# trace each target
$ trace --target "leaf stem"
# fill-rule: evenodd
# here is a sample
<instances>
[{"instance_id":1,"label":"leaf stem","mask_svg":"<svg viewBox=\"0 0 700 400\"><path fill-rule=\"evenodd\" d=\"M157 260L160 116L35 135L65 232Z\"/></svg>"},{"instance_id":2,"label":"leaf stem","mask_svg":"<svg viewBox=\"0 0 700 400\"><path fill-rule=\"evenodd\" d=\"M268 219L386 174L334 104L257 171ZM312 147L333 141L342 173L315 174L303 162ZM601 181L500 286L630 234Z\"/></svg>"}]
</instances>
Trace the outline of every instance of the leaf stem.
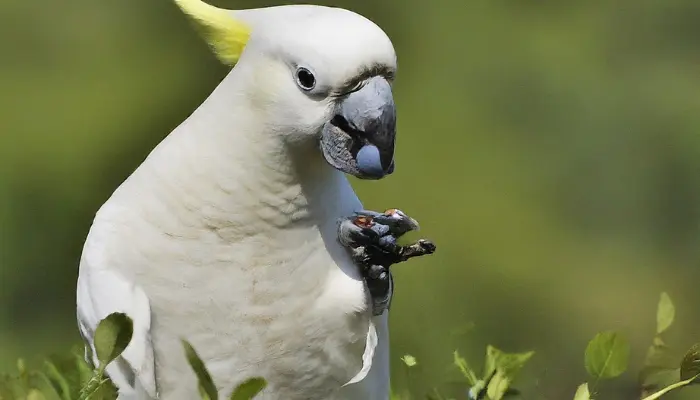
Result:
<instances>
[{"instance_id":1,"label":"leaf stem","mask_svg":"<svg viewBox=\"0 0 700 400\"><path fill-rule=\"evenodd\" d=\"M700 375L700 373L686 380L684 380L668 386L656 392L651 395L644 398L641 400L654 400L659 399L662 395L666 394L671 391L688 385L697 379Z\"/></svg>"}]
</instances>

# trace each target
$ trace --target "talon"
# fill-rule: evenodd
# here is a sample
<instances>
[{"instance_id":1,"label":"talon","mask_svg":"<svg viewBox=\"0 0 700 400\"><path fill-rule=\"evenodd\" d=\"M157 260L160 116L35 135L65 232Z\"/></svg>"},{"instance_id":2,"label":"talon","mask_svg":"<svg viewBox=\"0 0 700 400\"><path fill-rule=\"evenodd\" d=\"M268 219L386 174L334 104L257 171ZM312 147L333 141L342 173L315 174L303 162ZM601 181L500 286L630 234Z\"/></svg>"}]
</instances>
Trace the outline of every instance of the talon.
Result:
<instances>
[{"instance_id":1,"label":"talon","mask_svg":"<svg viewBox=\"0 0 700 400\"><path fill-rule=\"evenodd\" d=\"M382 266L376 265L372 265L368 270L368 276L373 279L382 280L386 279L388 274L388 273L387 269Z\"/></svg>"},{"instance_id":2,"label":"talon","mask_svg":"<svg viewBox=\"0 0 700 400\"><path fill-rule=\"evenodd\" d=\"M366 281L372 300L372 310L374 317L383 314L385 310L389 309L393 295L393 281L388 270L380 266L373 266L369 269L373 272L378 272L377 278L367 278Z\"/></svg>"}]
</instances>

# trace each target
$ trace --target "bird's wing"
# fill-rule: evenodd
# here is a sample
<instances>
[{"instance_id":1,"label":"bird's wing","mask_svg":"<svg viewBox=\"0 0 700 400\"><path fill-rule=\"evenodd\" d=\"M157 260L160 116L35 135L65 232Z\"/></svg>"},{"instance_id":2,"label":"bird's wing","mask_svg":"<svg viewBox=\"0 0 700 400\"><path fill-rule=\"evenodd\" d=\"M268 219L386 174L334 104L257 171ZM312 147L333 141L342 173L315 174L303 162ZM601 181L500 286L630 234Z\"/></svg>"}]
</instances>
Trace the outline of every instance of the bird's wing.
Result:
<instances>
[{"instance_id":1,"label":"bird's wing","mask_svg":"<svg viewBox=\"0 0 700 400\"><path fill-rule=\"evenodd\" d=\"M81 334L86 344L86 361L98 364L95 351L93 336L99 322L110 314L116 312L126 313L133 321L133 337L126 349L118 359L109 364L106 370L107 374L118 388L121 394L131 398L144 392L152 398L156 398L155 369L155 362L150 333L151 315L149 300L143 290L117 273L108 269L87 265L83 258L77 285L77 318Z\"/></svg>"}]
</instances>

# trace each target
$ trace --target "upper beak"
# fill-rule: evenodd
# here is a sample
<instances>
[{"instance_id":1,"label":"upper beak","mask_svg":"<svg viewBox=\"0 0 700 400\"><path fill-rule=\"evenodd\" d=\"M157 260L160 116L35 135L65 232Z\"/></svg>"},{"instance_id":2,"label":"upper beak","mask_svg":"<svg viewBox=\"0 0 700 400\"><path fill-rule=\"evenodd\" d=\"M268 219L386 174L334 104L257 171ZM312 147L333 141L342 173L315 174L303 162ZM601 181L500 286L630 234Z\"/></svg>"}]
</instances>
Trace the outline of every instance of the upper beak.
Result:
<instances>
[{"instance_id":1,"label":"upper beak","mask_svg":"<svg viewBox=\"0 0 700 400\"><path fill-rule=\"evenodd\" d=\"M366 179L379 179L393 172L394 166L394 154L396 131L396 110L391 87L386 79L382 77L373 77L367 81L362 88L348 95L342 102L339 112L333 119L331 123L351 137L349 152L354 159L358 172L357 176Z\"/></svg>"}]
</instances>

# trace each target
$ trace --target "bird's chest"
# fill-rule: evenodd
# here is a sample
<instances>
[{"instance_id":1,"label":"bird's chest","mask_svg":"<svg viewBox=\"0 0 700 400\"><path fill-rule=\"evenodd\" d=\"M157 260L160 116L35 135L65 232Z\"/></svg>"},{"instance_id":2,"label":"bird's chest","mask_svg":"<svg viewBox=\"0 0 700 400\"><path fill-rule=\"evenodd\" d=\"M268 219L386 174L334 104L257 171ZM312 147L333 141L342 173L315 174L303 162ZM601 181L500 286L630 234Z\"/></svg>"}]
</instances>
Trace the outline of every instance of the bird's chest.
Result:
<instances>
[{"instance_id":1,"label":"bird's chest","mask_svg":"<svg viewBox=\"0 0 700 400\"><path fill-rule=\"evenodd\" d=\"M177 253L188 254L188 259L175 264L176 273L159 282L157 291L150 293L155 318L154 335L167 338L161 351L156 350L162 360L171 358L172 346L165 343L176 339L174 334L191 342L207 365L217 384L225 392L250 375L261 375L270 379L270 390L279 390L286 399L294 399L294 391L299 391L299 398L318 391L318 398L332 398L328 388L336 388L350 380L360 369L371 315L366 287L346 253L335 241L328 241L319 235L303 231L290 233L274 240L259 236L223 246L212 243L208 251ZM193 259L192 254L200 254L202 259ZM163 280L169 283L164 288Z\"/></svg>"}]
</instances>

